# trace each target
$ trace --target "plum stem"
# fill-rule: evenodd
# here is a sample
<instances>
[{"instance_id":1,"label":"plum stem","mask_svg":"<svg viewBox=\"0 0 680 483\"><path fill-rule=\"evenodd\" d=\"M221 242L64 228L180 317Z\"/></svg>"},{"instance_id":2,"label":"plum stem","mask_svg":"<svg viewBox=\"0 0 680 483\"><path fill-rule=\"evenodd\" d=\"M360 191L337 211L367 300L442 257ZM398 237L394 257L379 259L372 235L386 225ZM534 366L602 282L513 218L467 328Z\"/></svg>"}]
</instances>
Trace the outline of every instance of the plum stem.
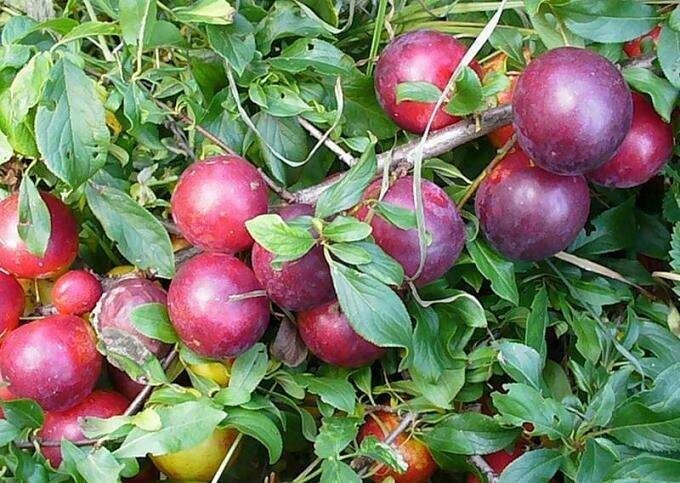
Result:
<instances>
[{"instance_id":1,"label":"plum stem","mask_svg":"<svg viewBox=\"0 0 680 483\"><path fill-rule=\"evenodd\" d=\"M514 135L498 150L496 155L487 166L473 181L469 186L458 203L458 208L462 209L467 202L475 193L482 182L490 173L496 165L498 165L515 144L516 136Z\"/></svg>"}]
</instances>

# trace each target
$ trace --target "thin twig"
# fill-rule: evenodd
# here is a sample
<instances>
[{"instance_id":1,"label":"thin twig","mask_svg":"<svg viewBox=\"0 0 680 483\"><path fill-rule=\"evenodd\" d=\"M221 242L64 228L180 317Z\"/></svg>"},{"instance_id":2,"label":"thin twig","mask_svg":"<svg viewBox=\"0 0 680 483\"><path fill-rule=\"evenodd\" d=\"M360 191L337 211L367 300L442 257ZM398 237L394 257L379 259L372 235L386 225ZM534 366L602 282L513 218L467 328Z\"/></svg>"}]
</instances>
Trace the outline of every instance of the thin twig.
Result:
<instances>
[{"instance_id":1,"label":"thin twig","mask_svg":"<svg viewBox=\"0 0 680 483\"><path fill-rule=\"evenodd\" d=\"M210 483L215 483L219 482L220 478L227 466L230 461L233 457L238 446L244 434L239 432L237 436L233 442L229 450L222 461L217 471L213 477Z\"/></svg>"},{"instance_id":2,"label":"thin twig","mask_svg":"<svg viewBox=\"0 0 680 483\"><path fill-rule=\"evenodd\" d=\"M408 412L401 421L387 436L382 442L388 445L392 445L397 438L410 426L414 423L417 416L417 414L413 412ZM361 478L372 465L374 461L370 458L360 457L351 462L351 466L358 473Z\"/></svg>"},{"instance_id":3,"label":"thin twig","mask_svg":"<svg viewBox=\"0 0 680 483\"><path fill-rule=\"evenodd\" d=\"M345 164L351 167L356 164L356 160L350 153L346 152L343 148L333 141L326 135L320 131L311 123L302 117L298 117L299 124L313 137L318 140L323 140L323 144L331 151L337 155Z\"/></svg>"}]
</instances>

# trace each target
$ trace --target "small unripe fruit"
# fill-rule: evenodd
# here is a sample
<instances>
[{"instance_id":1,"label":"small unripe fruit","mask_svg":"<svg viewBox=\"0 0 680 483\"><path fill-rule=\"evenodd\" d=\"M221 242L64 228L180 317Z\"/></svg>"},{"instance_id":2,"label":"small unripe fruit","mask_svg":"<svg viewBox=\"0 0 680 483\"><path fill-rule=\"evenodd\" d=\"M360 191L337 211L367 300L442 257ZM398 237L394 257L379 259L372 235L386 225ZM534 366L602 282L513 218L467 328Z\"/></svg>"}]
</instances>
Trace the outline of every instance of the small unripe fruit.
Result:
<instances>
[{"instance_id":1,"label":"small unripe fruit","mask_svg":"<svg viewBox=\"0 0 680 483\"><path fill-rule=\"evenodd\" d=\"M670 158L673 150L673 131L671 125L666 123L656 112L653 107L642 94L633 93L634 112L632 125L623 142L614 156L598 169L587 174L588 179L600 185L617 188L627 188L639 185L647 181L660 172L663 167Z\"/></svg>"},{"instance_id":2,"label":"small unripe fruit","mask_svg":"<svg viewBox=\"0 0 680 483\"><path fill-rule=\"evenodd\" d=\"M43 441L52 442L58 442L64 439L71 441L77 441L85 438L81 425L83 418L89 417L106 418L123 414L126 410L129 404L128 400L116 392L99 390L95 390L81 402L75 406L65 411L48 411L45 415L45 420L39 435ZM59 446L42 446L42 452L53 468L58 468L62 460L61 450Z\"/></svg>"},{"instance_id":3,"label":"small unripe fruit","mask_svg":"<svg viewBox=\"0 0 680 483\"><path fill-rule=\"evenodd\" d=\"M252 264L255 275L271 300L281 307L293 311L305 310L329 302L335 298L334 290L329 268L320 246L316 246L299 259L283 263L280 268L274 268L271 263L276 256L255 242L252 251ZM314 208L308 205L298 204L288 206L279 210L279 215L285 220L290 220L303 215L313 216Z\"/></svg>"},{"instance_id":4,"label":"small unripe fruit","mask_svg":"<svg viewBox=\"0 0 680 483\"><path fill-rule=\"evenodd\" d=\"M195 446L178 452L150 457L154 464L160 471L171 479L183 481L196 481L207 482L211 480L219 468L222 461L228 453L238 434L234 429L216 429L207 439ZM230 464L237 458L232 457Z\"/></svg>"},{"instance_id":5,"label":"small unripe fruit","mask_svg":"<svg viewBox=\"0 0 680 483\"><path fill-rule=\"evenodd\" d=\"M589 213L590 199L587 183L583 176L562 176L551 173L535 166L520 149L510 151L481 184L476 195L475 209L481 228L489 242L501 253L511 259L533 261L551 256L567 247L576 237L585 224Z\"/></svg>"},{"instance_id":6,"label":"small unripe fruit","mask_svg":"<svg viewBox=\"0 0 680 483\"><path fill-rule=\"evenodd\" d=\"M221 360L236 356L246 351L260 339L269 324L269 305L267 299L262 295L249 296L252 292L262 290L252 271L241 261L230 255L214 253L204 253L196 256L181 265L170 285L168 296L168 305L170 317L179 336L188 347L203 357Z\"/></svg>"},{"instance_id":7,"label":"small unripe fruit","mask_svg":"<svg viewBox=\"0 0 680 483\"><path fill-rule=\"evenodd\" d=\"M18 398L33 398L44 410L65 410L80 402L91 392L97 381L101 370L102 356L97 352L95 336L90 326L83 320L75 316L63 315L56 315L37 320L21 326L8 334L0 348L0 372L4 380L9 383L8 389Z\"/></svg>"},{"instance_id":8,"label":"small unripe fruit","mask_svg":"<svg viewBox=\"0 0 680 483\"><path fill-rule=\"evenodd\" d=\"M215 383L220 386L225 387L229 384L230 374L231 360L223 362L209 362L197 364L189 364L189 369L195 374L205 378Z\"/></svg>"},{"instance_id":9,"label":"small unripe fruit","mask_svg":"<svg viewBox=\"0 0 680 483\"><path fill-rule=\"evenodd\" d=\"M52 289L51 295L53 304L59 313L71 315L81 315L90 311L94 308L102 293L102 286L96 276L84 270L74 270L68 272L60 277L56 282Z\"/></svg>"},{"instance_id":10,"label":"small unripe fruit","mask_svg":"<svg viewBox=\"0 0 680 483\"><path fill-rule=\"evenodd\" d=\"M245 222L267 212L268 205L267 188L262 178L255 168L243 158L231 155L214 157L192 164L182 175L171 198L171 207L173 218L184 237L193 244L207 250L233 254L248 248L252 245L253 241L246 229Z\"/></svg>"},{"instance_id":11,"label":"small unripe fruit","mask_svg":"<svg viewBox=\"0 0 680 483\"><path fill-rule=\"evenodd\" d=\"M47 207L51 218L51 231L46 250L43 256L39 257L30 252L24 241L20 237L18 231L19 218L18 207L19 195L14 194L0 201L0 268L9 272L20 278L47 278L62 272L69 267L76 257L78 249L78 234L76 222L67 206L60 200L48 193L40 193Z\"/></svg>"},{"instance_id":12,"label":"small unripe fruit","mask_svg":"<svg viewBox=\"0 0 680 483\"><path fill-rule=\"evenodd\" d=\"M346 316L341 310L338 302L336 301L302 312L297 315L298 330L304 343L314 355L323 361L330 364L350 368L363 366L371 363L383 356L386 350L377 346L359 336L351 326Z\"/></svg>"},{"instance_id":13,"label":"small unripe fruit","mask_svg":"<svg viewBox=\"0 0 680 483\"><path fill-rule=\"evenodd\" d=\"M407 82L424 82L435 85L441 90L445 88L451 76L467 51L467 47L453 36L431 30L420 30L403 34L390 42L380 55L375 72L375 89L379 103L396 124L403 129L415 133L423 133L435 106L435 102L422 102L407 100L397 103L397 85ZM442 108L435 114L431 129L436 130L454 123L461 118L446 113ZM482 70L474 60L470 65L480 76Z\"/></svg>"},{"instance_id":14,"label":"small unripe fruit","mask_svg":"<svg viewBox=\"0 0 680 483\"><path fill-rule=\"evenodd\" d=\"M424 444L411 435L401 433L391 445L402 456L408 467L405 472L399 473L385 466L381 466L373 475L372 480L376 482L381 482L390 477L394 479L394 483L427 483L437 470L437 466L428 449ZM378 412L368 416L367 421L360 429L358 439L360 441L369 436L373 436L382 442L399 425L400 421L397 415L385 412Z\"/></svg>"},{"instance_id":15,"label":"small unripe fruit","mask_svg":"<svg viewBox=\"0 0 680 483\"><path fill-rule=\"evenodd\" d=\"M23 289L16 279L12 276L0 271L0 341L7 334L18 326L25 307L25 295Z\"/></svg>"},{"instance_id":16,"label":"small unripe fruit","mask_svg":"<svg viewBox=\"0 0 680 483\"><path fill-rule=\"evenodd\" d=\"M458 210L446 193L434 183L428 180L422 180L422 186L425 226L428 236L425 261L422 271L415 281L416 285L423 286L443 276L454 264L461 252L465 241L465 225L461 218ZM416 272L420 261L418 229L402 230L376 213L373 213L370 223L373 229L372 234L377 244L387 253L403 266L406 275L411 278ZM413 177L407 176L399 179L388 189L382 201L409 210L415 210L413 195ZM365 201L377 199L380 191L380 181L369 186L364 196ZM368 207L364 206L357 212L357 217L363 220L367 220L369 213Z\"/></svg>"},{"instance_id":17,"label":"small unripe fruit","mask_svg":"<svg viewBox=\"0 0 680 483\"><path fill-rule=\"evenodd\" d=\"M630 91L619 70L608 59L588 50L570 47L562 47L547 52L532 61L518 79L513 96L514 125L519 145L538 166L554 173L566 175L577 175L596 169L613 156L623 140L631 125L632 115L632 100Z\"/></svg>"}]
</instances>

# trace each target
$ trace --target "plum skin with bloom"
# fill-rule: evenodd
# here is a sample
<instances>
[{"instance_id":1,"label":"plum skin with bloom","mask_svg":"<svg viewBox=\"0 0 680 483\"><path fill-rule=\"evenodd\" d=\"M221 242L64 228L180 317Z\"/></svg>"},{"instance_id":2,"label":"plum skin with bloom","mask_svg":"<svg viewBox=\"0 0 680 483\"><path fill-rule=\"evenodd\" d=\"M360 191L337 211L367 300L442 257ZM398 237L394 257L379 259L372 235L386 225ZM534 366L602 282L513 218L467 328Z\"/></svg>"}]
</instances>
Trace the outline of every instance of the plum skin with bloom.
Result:
<instances>
[{"instance_id":1,"label":"plum skin with bloom","mask_svg":"<svg viewBox=\"0 0 680 483\"><path fill-rule=\"evenodd\" d=\"M421 183L425 218L425 228L429 235L430 241L426 249L425 263L421 272L414 282L418 286L423 286L443 276L454 264L461 252L465 242L465 225L456 207L446 193L434 183L424 179ZM378 246L400 263L408 277L415 275L420 262L418 229L403 230L374 212L370 220L373 236ZM382 201L405 209L414 210L413 191L413 176L406 176L397 180L387 191ZM380 181L376 181L368 187L364 195L364 202L377 199L380 189ZM357 218L368 221L369 209L365 204L357 211Z\"/></svg>"},{"instance_id":2,"label":"plum skin with bloom","mask_svg":"<svg viewBox=\"0 0 680 483\"><path fill-rule=\"evenodd\" d=\"M418 30L401 35L389 43L380 55L375 72L375 89L379 103L383 109L398 126L407 131L415 133L423 133L434 108L435 102L422 102L407 100L397 103L397 85L407 82L425 82L435 85L442 91L448 83L449 79L467 51L467 46L451 35L429 30ZM454 123L461 118L446 113L442 108L435 114L431 129L436 130ZM481 77L481 67L474 61L469 66Z\"/></svg>"},{"instance_id":3,"label":"plum skin with bloom","mask_svg":"<svg viewBox=\"0 0 680 483\"><path fill-rule=\"evenodd\" d=\"M329 303L297 314L297 324L299 333L303 341L308 348L316 357L325 362L333 365L350 368L360 367L371 363L385 355L385 350L364 339L352 328L346 315L342 312L338 302L334 301Z\"/></svg>"},{"instance_id":4,"label":"plum skin with bloom","mask_svg":"<svg viewBox=\"0 0 680 483\"><path fill-rule=\"evenodd\" d=\"M631 126L633 107L631 93L619 70L605 58L588 50L570 47L561 47L547 52L532 61L518 79L513 95L514 127L519 145L537 165L556 174L571 175L583 174L599 167L614 155Z\"/></svg>"},{"instance_id":5,"label":"plum skin with bloom","mask_svg":"<svg viewBox=\"0 0 680 483\"><path fill-rule=\"evenodd\" d=\"M20 278L48 278L62 272L70 266L76 258L78 250L78 230L76 222L68 207L60 200L48 193L42 191L40 195L45 203L50 214L51 222L51 229L45 253L40 257L30 252L24 241L20 237L18 232L19 216L18 210L19 198L17 192L0 201L0 268Z\"/></svg>"},{"instance_id":6,"label":"plum skin with bloom","mask_svg":"<svg viewBox=\"0 0 680 483\"><path fill-rule=\"evenodd\" d=\"M171 283L168 293L168 307L171 320L179 336L186 345L201 356L214 359L224 359L236 356L244 352L254 345L263 335L269 323L269 305L265 296L257 296L236 300L231 297L245 294L262 289L252 270L239 260L231 255L216 253L201 253L181 265Z\"/></svg>"},{"instance_id":7,"label":"plum skin with bloom","mask_svg":"<svg viewBox=\"0 0 680 483\"><path fill-rule=\"evenodd\" d=\"M72 270L58 278L51 291L52 303L60 314L81 315L92 310L95 306L102 294L102 286L97 277L91 273L84 270Z\"/></svg>"},{"instance_id":8,"label":"plum skin with bloom","mask_svg":"<svg viewBox=\"0 0 680 483\"><path fill-rule=\"evenodd\" d=\"M600 167L586 175L590 181L603 186L615 188L629 188L642 184L658 174L672 155L674 139L672 127L658 115L649 101L641 94L633 92L633 102L634 108L632 125L621 145L614 156Z\"/></svg>"},{"instance_id":9,"label":"plum skin with bloom","mask_svg":"<svg viewBox=\"0 0 680 483\"><path fill-rule=\"evenodd\" d=\"M121 395L113 391L95 390L81 402L69 409L62 411L48 411L45 415L44 423L39 435L43 441L58 442L64 439L71 441L77 441L85 438L81 426L82 418L88 417L107 418L123 414L129 405L129 401ZM58 468L62 460L61 450L59 446L43 446L42 452L53 468Z\"/></svg>"},{"instance_id":10,"label":"plum skin with bloom","mask_svg":"<svg viewBox=\"0 0 680 483\"><path fill-rule=\"evenodd\" d=\"M8 388L17 398L32 398L45 410L65 410L83 400L93 389L98 379L102 364L102 356L97 352L94 332L90 326L79 317L68 315L54 315L37 320L21 326L8 334L0 348L0 372L4 380L9 383Z\"/></svg>"},{"instance_id":11,"label":"plum skin with bloom","mask_svg":"<svg viewBox=\"0 0 680 483\"><path fill-rule=\"evenodd\" d=\"M281 307L296 312L324 304L334 299L335 295L329 267L324 257L322 248L318 245L314 247L299 259L283 263L280 268L274 268L271 263L276 255L268 251L259 244L255 243L252 250L252 265L255 275L271 300ZM290 220L303 215L314 216L314 209L311 205L297 204L284 207L277 213L285 220Z\"/></svg>"},{"instance_id":12,"label":"plum skin with bloom","mask_svg":"<svg viewBox=\"0 0 680 483\"><path fill-rule=\"evenodd\" d=\"M553 255L571 244L585 224L589 213L590 199L587 183L583 176L562 176L551 173L534 165L523 151L516 149L509 152L481 184L476 194L475 209L481 228L491 245L508 258L517 260L536 261Z\"/></svg>"},{"instance_id":13,"label":"plum skin with bloom","mask_svg":"<svg viewBox=\"0 0 680 483\"><path fill-rule=\"evenodd\" d=\"M250 247L253 241L245 226L245 221L267 212L268 200L266 184L257 170L246 160L234 154L224 156L215 156L193 164L183 172L171 198L171 209L173 218L183 236L194 245L206 250L234 254Z\"/></svg>"},{"instance_id":14,"label":"plum skin with bloom","mask_svg":"<svg viewBox=\"0 0 680 483\"><path fill-rule=\"evenodd\" d=\"M13 276L0 271L0 341L8 333L18 326L25 307L25 294L23 289L19 283Z\"/></svg>"}]
</instances>

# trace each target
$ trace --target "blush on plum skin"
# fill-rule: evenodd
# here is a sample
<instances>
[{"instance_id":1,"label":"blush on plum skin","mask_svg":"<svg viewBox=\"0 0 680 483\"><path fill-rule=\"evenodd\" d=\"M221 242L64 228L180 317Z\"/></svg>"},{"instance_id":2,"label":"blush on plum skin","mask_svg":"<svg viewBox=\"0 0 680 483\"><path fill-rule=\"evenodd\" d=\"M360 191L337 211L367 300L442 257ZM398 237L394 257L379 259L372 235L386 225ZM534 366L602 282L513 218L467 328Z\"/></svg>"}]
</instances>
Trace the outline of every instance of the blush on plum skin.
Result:
<instances>
[{"instance_id":1,"label":"blush on plum skin","mask_svg":"<svg viewBox=\"0 0 680 483\"><path fill-rule=\"evenodd\" d=\"M533 165L525 153L517 149L509 153L481 184L476 195L475 208L482 229L490 243L501 253L511 259L533 261L544 259L566 248L576 237L585 224L589 213L590 199L587 183L583 176L562 176L551 173Z\"/></svg>"},{"instance_id":2,"label":"blush on plum skin","mask_svg":"<svg viewBox=\"0 0 680 483\"><path fill-rule=\"evenodd\" d=\"M425 227L431 238L431 242L427 247L425 263L422 272L415 281L416 285L423 286L443 276L454 264L461 252L465 241L465 226L456 207L446 193L434 183L428 180L422 180L425 220ZM373 229L372 233L377 244L388 254L394 258L402 265L407 276L414 276L420 261L418 233L416 229L402 230L374 212L370 222ZM414 210L413 191L413 177L407 176L399 179L388 189L382 201L403 208ZM377 199L380 188L380 181L376 181L368 187L364 195L364 200ZM370 212L365 205L356 213L359 219L365 220Z\"/></svg>"},{"instance_id":3,"label":"blush on plum skin","mask_svg":"<svg viewBox=\"0 0 680 483\"><path fill-rule=\"evenodd\" d=\"M395 483L427 483L437 470L437 466L429 450L424 444L408 434L401 433L391 445L403 458L408 465L407 471L400 473L382 465L375 473L371 479L375 482L381 482L391 476ZM374 436L380 441L384 441L388 435L399 425L400 421L396 414L384 412L377 412L368 416L367 421L360 429L358 439L360 441L369 436ZM379 424L374 418L379 418Z\"/></svg>"},{"instance_id":4,"label":"blush on plum skin","mask_svg":"<svg viewBox=\"0 0 680 483\"><path fill-rule=\"evenodd\" d=\"M316 246L299 259L284 263L280 269L276 269L270 264L276 256L255 242L252 251L252 264L255 275L271 300L281 307L295 312L312 308L329 302L335 298L334 290L329 268L320 246ZM313 216L314 208L309 205L298 204L284 207L278 213L285 221L304 215Z\"/></svg>"},{"instance_id":5,"label":"blush on plum skin","mask_svg":"<svg viewBox=\"0 0 680 483\"><path fill-rule=\"evenodd\" d=\"M208 358L221 359L237 356L252 347L263 335L269 323L269 303L263 295L234 301L230 297L244 294L262 289L253 272L241 261L230 255L214 253L204 253L196 256L181 265L170 285L168 296L168 307L171 320L181 339L187 346L200 355Z\"/></svg>"},{"instance_id":6,"label":"blush on plum skin","mask_svg":"<svg viewBox=\"0 0 680 483\"><path fill-rule=\"evenodd\" d=\"M81 315L92 310L102 294L102 286L98 279L92 274L84 270L72 270L61 276L56 282L51 291L52 299L52 303L60 314Z\"/></svg>"},{"instance_id":7,"label":"blush on plum skin","mask_svg":"<svg viewBox=\"0 0 680 483\"><path fill-rule=\"evenodd\" d=\"M12 276L0 271L0 340L8 333L18 326L25 307L25 295L23 289L17 280Z\"/></svg>"},{"instance_id":8,"label":"blush on plum skin","mask_svg":"<svg viewBox=\"0 0 680 483\"><path fill-rule=\"evenodd\" d=\"M30 252L24 242L20 237L17 228L19 220L18 209L18 194L14 194L0 201L0 268L20 278L48 278L61 272L70 266L76 257L78 250L78 230L76 222L67 206L60 200L48 193L42 192L41 196L47 207L51 217L51 230L46 252L43 257L39 257Z\"/></svg>"},{"instance_id":9,"label":"blush on plum skin","mask_svg":"<svg viewBox=\"0 0 680 483\"><path fill-rule=\"evenodd\" d=\"M339 302L335 301L297 314L298 331L304 343L313 354L324 362L338 366L350 368L360 367L371 363L385 355L385 350L367 341L357 334L350 325L346 315L340 310Z\"/></svg>"},{"instance_id":10,"label":"blush on plum skin","mask_svg":"<svg viewBox=\"0 0 680 483\"><path fill-rule=\"evenodd\" d=\"M263 179L254 167L246 160L238 156L227 155L212 157L193 164L182 174L171 199L171 207L173 218L184 237L194 245L206 250L234 254L250 247L253 241L245 227L245 221L267 212L268 204L267 189Z\"/></svg>"},{"instance_id":11,"label":"blush on plum skin","mask_svg":"<svg viewBox=\"0 0 680 483\"><path fill-rule=\"evenodd\" d=\"M81 402L75 406L65 411L48 411L45 415L45 420L39 435L42 440L52 442L58 442L64 439L71 441L77 441L85 438L81 426L82 418L88 417L107 418L123 414L126 410L129 403L127 399L118 393L111 391L95 390ZM42 446L42 452L53 468L58 468L62 460L61 450L59 446Z\"/></svg>"},{"instance_id":12,"label":"blush on plum skin","mask_svg":"<svg viewBox=\"0 0 680 483\"><path fill-rule=\"evenodd\" d=\"M513 96L514 126L519 145L538 166L557 174L572 175L581 174L596 169L613 156L631 126L632 116L632 100L630 90L618 69L605 58L591 51L570 47L563 47L549 51L532 61L518 79Z\"/></svg>"},{"instance_id":13,"label":"blush on plum skin","mask_svg":"<svg viewBox=\"0 0 680 483\"><path fill-rule=\"evenodd\" d=\"M400 128L415 133L423 133L433 111L434 103L407 101L397 103L396 90L398 85L405 82L425 82L435 85L442 91L467 50L466 46L454 37L443 33L427 30L420 30L403 34L392 41L382 52L376 66L375 77L375 88L378 100L383 109ZM445 112L442 108L435 116L431 129L436 131L461 119ZM481 67L474 61L470 65L481 77Z\"/></svg>"},{"instance_id":14,"label":"blush on plum skin","mask_svg":"<svg viewBox=\"0 0 680 483\"><path fill-rule=\"evenodd\" d=\"M0 371L5 381L9 383L8 389L18 398L32 398L45 410L66 410L82 400L93 390L101 371L102 357L97 351L95 344L95 336L90 326L79 317L67 315L54 315L21 326L10 333L5 339L0 349Z\"/></svg>"},{"instance_id":15,"label":"blush on plum skin","mask_svg":"<svg viewBox=\"0 0 680 483\"><path fill-rule=\"evenodd\" d=\"M586 175L593 182L607 187L622 188L627 188L639 185L647 181L657 174L671 157L673 149L673 131L671 125L666 123L656 112L651 104L642 94L633 93L633 99L634 109L632 126L615 155L602 166Z\"/></svg>"},{"instance_id":16,"label":"blush on plum skin","mask_svg":"<svg viewBox=\"0 0 680 483\"><path fill-rule=\"evenodd\" d=\"M143 278L134 277L120 280L103 294L93 313L92 322L99 335L107 328L117 329L131 334L144 344L146 348L160 358L168 353L171 346L143 335L133 326L131 313L139 306L152 303L166 304L167 298L165 291L156 282Z\"/></svg>"}]
</instances>

